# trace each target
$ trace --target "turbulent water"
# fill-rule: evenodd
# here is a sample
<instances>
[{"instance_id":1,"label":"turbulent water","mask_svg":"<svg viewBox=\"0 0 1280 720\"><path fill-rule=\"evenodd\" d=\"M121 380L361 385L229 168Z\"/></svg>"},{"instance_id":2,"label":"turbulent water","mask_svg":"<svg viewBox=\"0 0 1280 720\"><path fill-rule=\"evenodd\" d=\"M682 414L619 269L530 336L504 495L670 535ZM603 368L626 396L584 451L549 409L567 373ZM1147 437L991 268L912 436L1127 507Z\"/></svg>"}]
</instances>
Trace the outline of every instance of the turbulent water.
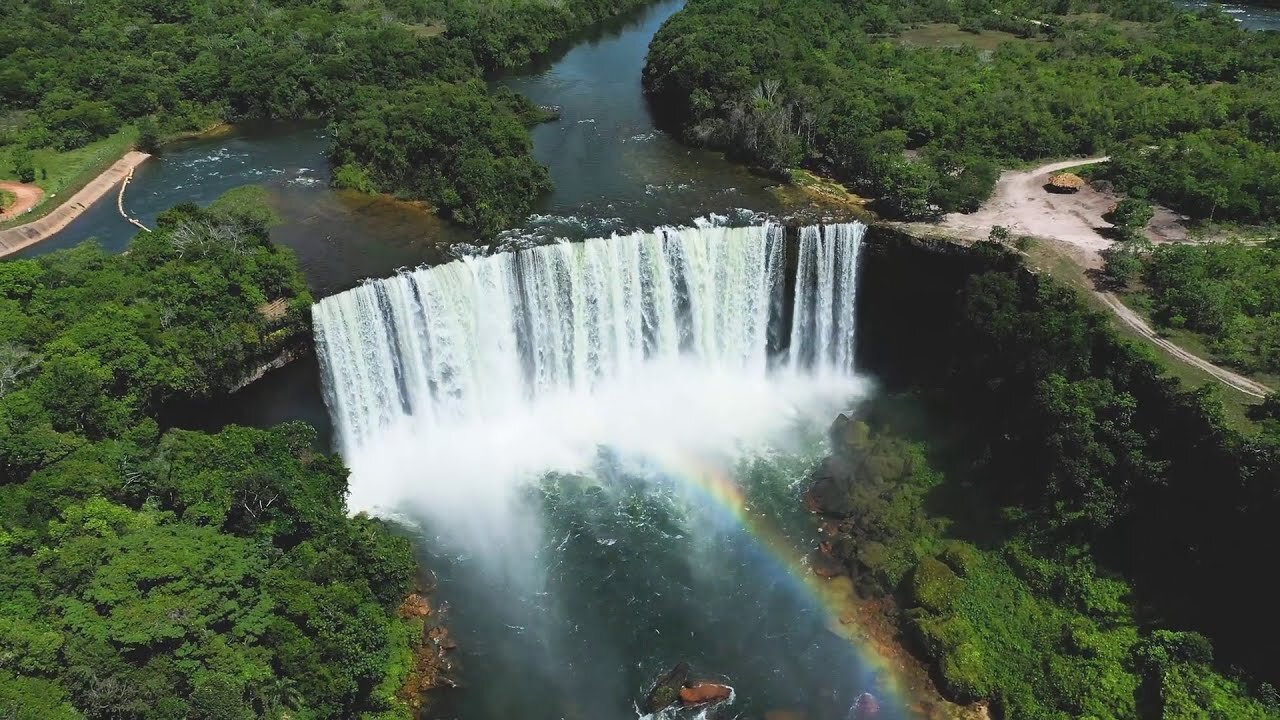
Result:
<instances>
[{"instance_id":1,"label":"turbulent water","mask_svg":"<svg viewBox=\"0 0 1280 720\"><path fill-rule=\"evenodd\" d=\"M796 253L795 301L785 303L786 255L784 227L768 223L754 226L667 228L576 243L566 242L413 270L324 299L313 311L327 398L345 453L358 475L352 498L357 506L395 499L366 494L358 463L363 451L393 435L429 438L488 423L496 429L535 408L558 413L585 412L645 383L658 384L646 391L658 396L695 378L705 393L720 385L742 382L745 389L766 381L784 383L799 376L852 375L856 256L865 226L856 223L802 228ZM785 366L769 376L770 355L784 335L790 341ZM788 305L794 308L789 334L778 331ZM663 377L671 369L682 378ZM608 442L607 432L592 439Z\"/></svg>"},{"instance_id":2,"label":"turbulent water","mask_svg":"<svg viewBox=\"0 0 1280 720\"><path fill-rule=\"evenodd\" d=\"M352 469L350 506L419 522L458 615L452 621L477 682L503 676L504 687L457 695L447 717L633 717L632 700L655 674L681 658L741 685L737 709L809 708L814 717L841 717L860 691L878 688L853 648L827 630L827 615L799 577L811 529L805 531L795 486L821 452L822 429L860 390L854 367L854 321L859 249L865 227L855 223L801 228L797 233L768 222L746 227L675 227L460 260L375 281L318 302L312 313L327 400L345 460ZM767 642L768 652L753 655L741 642Z\"/></svg>"}]
</instances>

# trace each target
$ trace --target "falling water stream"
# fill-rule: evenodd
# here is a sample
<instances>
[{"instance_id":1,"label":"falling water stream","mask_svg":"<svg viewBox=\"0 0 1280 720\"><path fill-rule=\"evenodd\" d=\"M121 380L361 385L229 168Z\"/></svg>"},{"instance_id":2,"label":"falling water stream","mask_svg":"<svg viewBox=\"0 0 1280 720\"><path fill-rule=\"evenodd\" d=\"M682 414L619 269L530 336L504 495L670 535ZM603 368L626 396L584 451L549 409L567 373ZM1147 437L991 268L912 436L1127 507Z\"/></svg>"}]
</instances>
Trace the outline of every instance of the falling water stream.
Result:
<instances>
[{"instance_id":1,"label":"falling water stream","mask_svg":"<svg viewBox=\"0 0 1280 720\"><path fill-rule=\"evenodd\" d=\"M807 470L823 451L823 429L862 389L853 367L857 263L864 227L856 223L807 227L792 233L771 222L732 228L707 223L536 247L401 272L320 301L314 311L318 354L341 451L352 470L350 505L412 522L426 533L462 651L460 673L467 690L449 695L435 710L439 717L628 718L646 682L680 659L736 687L736 699L723 716L763 717L768 710L790 709L810 718L844 718L862 691L893 698L892 677L878 676L867 654L830 629L833 613L813 587L803 561L813 536L798 499Z\"/></svg>"}]
</instances>

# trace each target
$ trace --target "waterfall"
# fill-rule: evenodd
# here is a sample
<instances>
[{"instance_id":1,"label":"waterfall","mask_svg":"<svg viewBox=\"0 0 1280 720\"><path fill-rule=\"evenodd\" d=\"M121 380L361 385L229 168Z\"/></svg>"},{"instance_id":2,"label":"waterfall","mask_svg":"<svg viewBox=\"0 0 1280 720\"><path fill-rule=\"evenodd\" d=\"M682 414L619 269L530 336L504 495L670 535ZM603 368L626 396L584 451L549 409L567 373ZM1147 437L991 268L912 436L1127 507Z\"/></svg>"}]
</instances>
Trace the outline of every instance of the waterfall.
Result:
<instances>
[{"instance_id":1,"label":"waterfall","mask_svg":"<svg viewBox=\"0 0 1280 720\"><path fill-rule=\"evenodd\" d=\"M728 376L766 382L779 372L852 375L854 307L858 249L865 227L856 223L801 228L799 243L789 248L784 226L768 223L753 226L669 228L459 260L440 266L411 270L323 299L312 310L326 398L344 453L359 478L359 455L394 428L406 442L417 442L464 423L494 423L551 398L603 396L619 383L638 384L654 367L675 362L704 374L703 386ZM788 352L771 358L770 327L783 319L787 307L792 307ZM788 252L795 253L795 298L786 299Z\"/></svg>"}]
</instances>

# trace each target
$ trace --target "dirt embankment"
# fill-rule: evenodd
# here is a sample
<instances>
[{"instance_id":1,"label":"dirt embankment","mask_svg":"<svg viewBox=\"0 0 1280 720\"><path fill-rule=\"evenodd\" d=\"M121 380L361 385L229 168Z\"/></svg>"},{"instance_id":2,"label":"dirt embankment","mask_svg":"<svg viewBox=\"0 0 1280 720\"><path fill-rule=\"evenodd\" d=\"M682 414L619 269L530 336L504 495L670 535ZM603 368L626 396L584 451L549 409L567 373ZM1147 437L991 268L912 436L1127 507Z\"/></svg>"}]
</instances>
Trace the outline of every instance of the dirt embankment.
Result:
<instances>
[{"instance_id":1,"label":"dirt embankment","mask_svg":"<svg viewBox=\"0 0 1280 720\"><path fill-rule=\"evenodd\" d=\"M61 205L43 217L26 224L0 231L0 257L11 254L47 239L63 229L132 172L135 168L150 156L138 151L131 151L73 195Z\"/></svg>"}]
</instances>

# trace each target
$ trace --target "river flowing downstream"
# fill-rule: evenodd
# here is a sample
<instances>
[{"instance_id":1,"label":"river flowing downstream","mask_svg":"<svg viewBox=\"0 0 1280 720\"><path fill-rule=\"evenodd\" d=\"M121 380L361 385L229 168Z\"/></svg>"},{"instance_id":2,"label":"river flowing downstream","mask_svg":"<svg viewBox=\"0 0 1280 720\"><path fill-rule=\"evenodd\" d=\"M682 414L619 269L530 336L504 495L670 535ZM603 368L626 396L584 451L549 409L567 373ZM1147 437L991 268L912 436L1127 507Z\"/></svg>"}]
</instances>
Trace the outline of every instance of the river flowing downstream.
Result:
<instances>
[{"instance_id":1,"label":"river flowing downstream","mask_svg":"<svg viewBox=\"0 0 1280 720\"><path fill-rule=\"evenodd\" d=\"M862 390L852 367L857 261L864 226L856 223L802 228L790 238L782 226L767 223L743 227L688 227L543 246L403 273L327 298L315 307L317 349L343 454L352 469L350 505L420 525L431 538L429 566L438 573L460 648L463 691L446 695L432 717L627 718L652 679L679 661L737 688L736 701L718 717L759 717L784 709L809 718L846 718L862 692L881 697L882 717L901 717L893 676L878 674L876 658L834 630L840 608L829 606L804 562L815 538L800 498L808 469L822 456L824 429Z\"/></svg>"},{"instance_id":2,"label":"river flowing downstream","mask_svg":"<svg viewBox=\"0 0 1280 720\"><path fill-rule=\"evenodd\" d=\"M684 4L671 0L601 27L553 59L496 81L563 113L533 131L536 158L549 167L555 187L524 225L504 233L493 248L476 248L469 234L415 206L329 190L323 125L239 128L233 136L185 142L139 168L125 203L146 224L178 202L206 203L233 186L263 182L285 221L271 236L297 252L316 295L317 359L298 362L237 394L232 402L185 416L181 424L213 428L231 422L263 426L297 418L314 424L352 469L350 507L398 518L415 532L424 564L439 581L434 597L456 639L459 689L439 694L425 712L428 719L627 720L653 679L682 660L704 677L735 686L736 696L714 718L848 720L861 692L879 697L882 720L910 717L897 678L841 624L842 608L806 565L816 537L800 499L809 470L826 452L825 430L837 413L857 404L866 386L853 367L859 250L863 228L854 222L788 230L765 219L783 210L769 182L709 152L685 148L655 128L639 86L647 45L659 26ZM134 234L110 202L94 206L61 235L25 254L68 247L91 236L120 251ZM1241 19L1263 29L1277 16L1248 10Z\"/></svg>"}]
</instances>

